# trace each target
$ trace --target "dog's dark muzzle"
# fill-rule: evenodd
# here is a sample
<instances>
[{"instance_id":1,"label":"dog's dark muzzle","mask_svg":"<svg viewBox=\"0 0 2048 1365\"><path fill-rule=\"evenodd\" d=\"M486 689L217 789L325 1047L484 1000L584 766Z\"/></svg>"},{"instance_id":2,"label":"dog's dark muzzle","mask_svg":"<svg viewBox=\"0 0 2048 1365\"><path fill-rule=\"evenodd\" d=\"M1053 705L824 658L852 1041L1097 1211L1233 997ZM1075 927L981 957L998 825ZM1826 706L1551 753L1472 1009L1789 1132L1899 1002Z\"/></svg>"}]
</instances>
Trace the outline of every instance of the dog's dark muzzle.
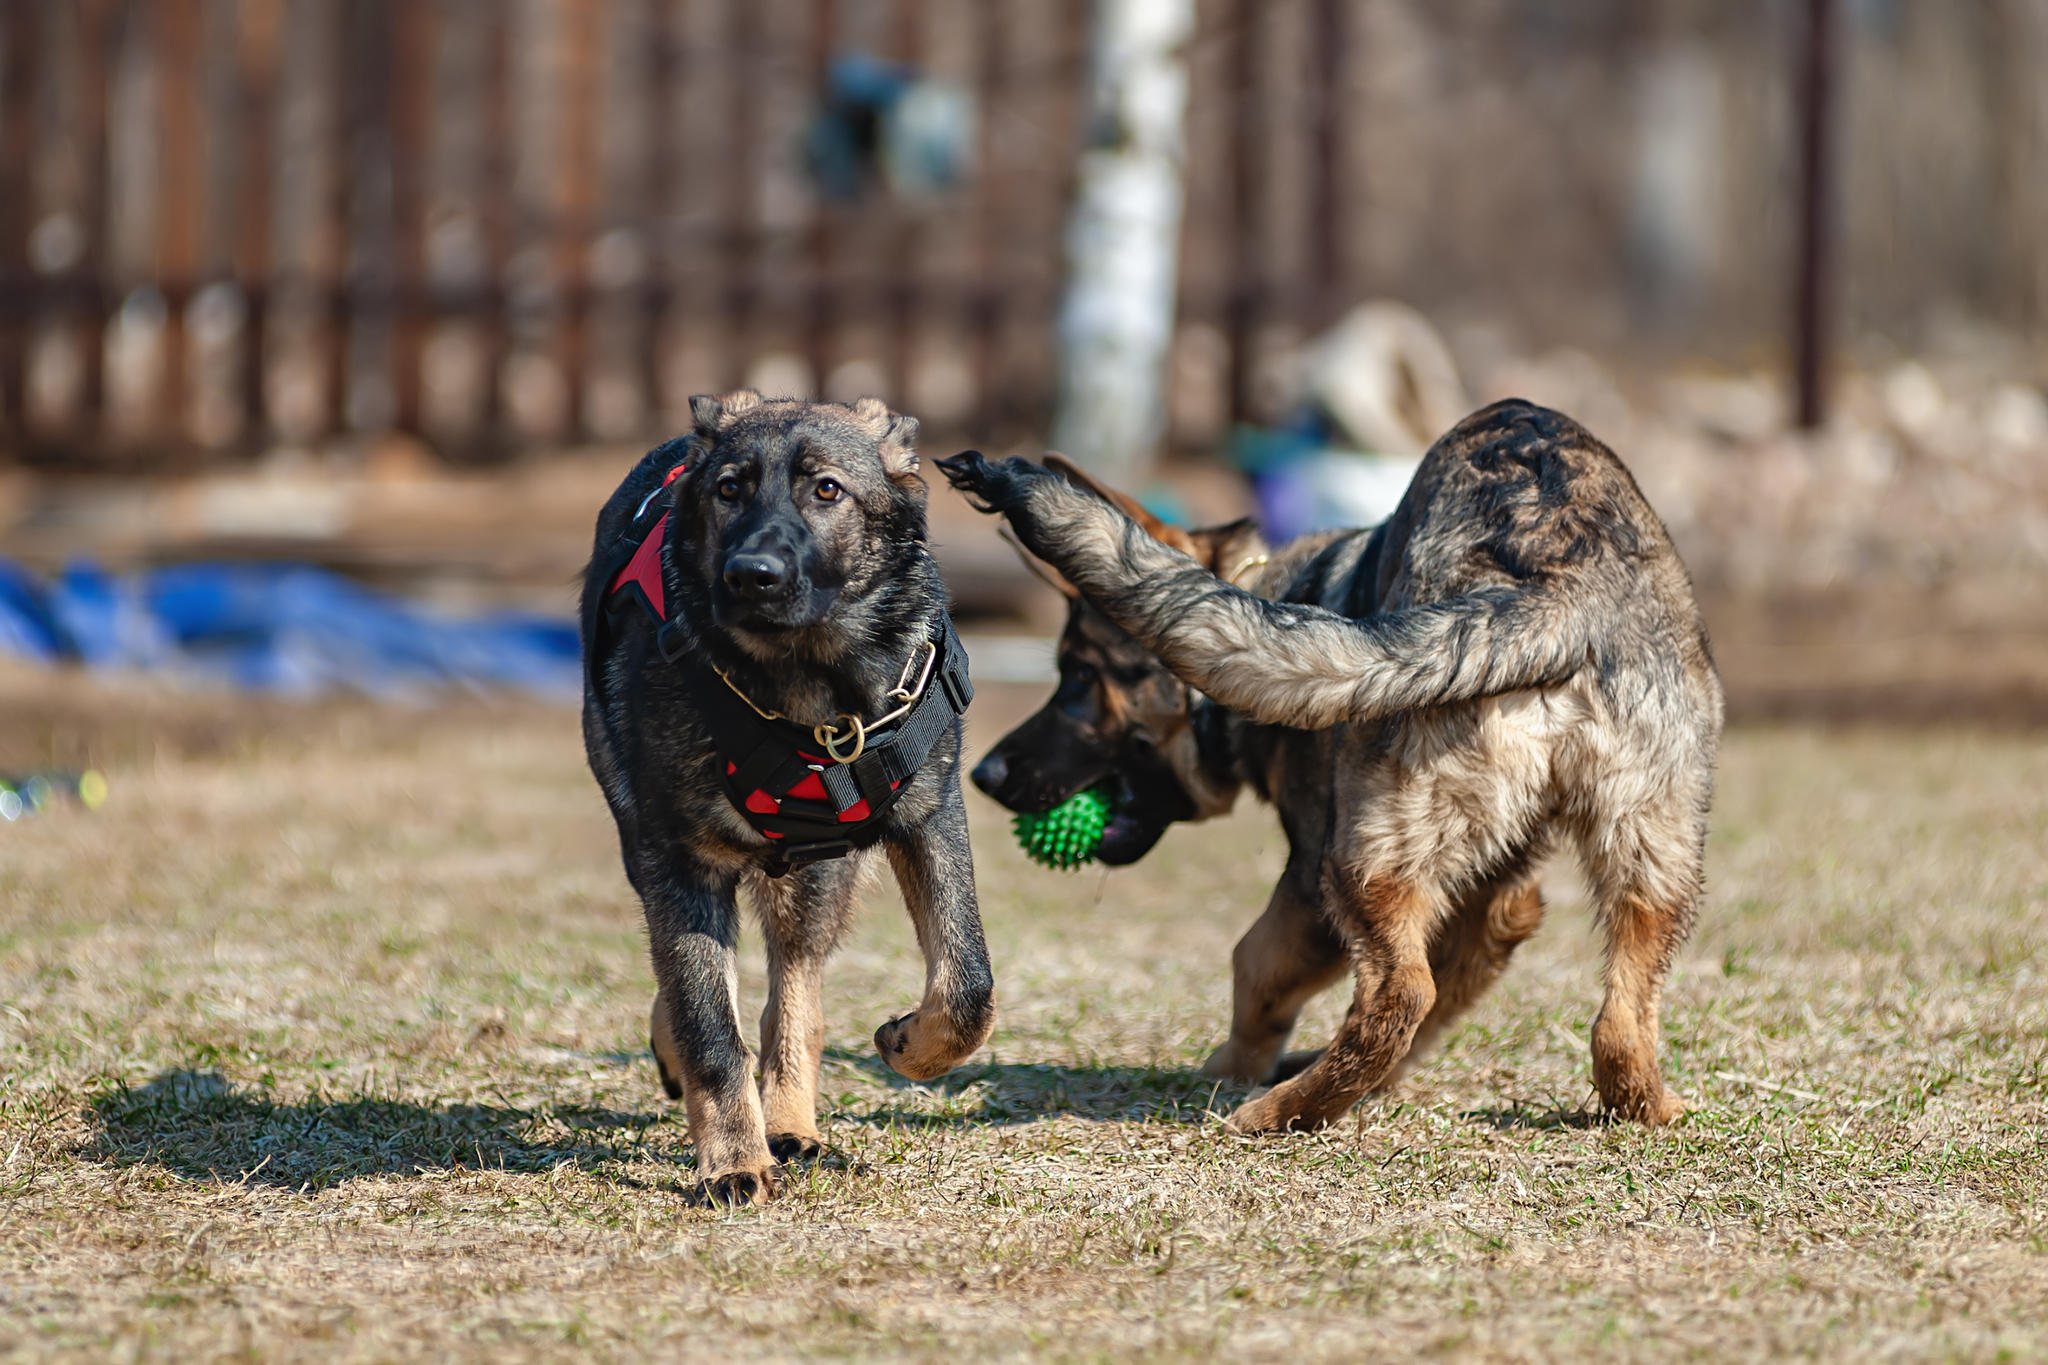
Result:
<instances>
[{"instance_id":1,"label":"dog's dark muzzle","mask_svg":"<svg viewBox=\"0 0 2048 1365\"><path fill-rule=\"evenodd\" d=\"M1036 813L1049 810L1110 774L1110 755L1093 736L1051 707L1036 714L997 744L972 771L971 777L976 787L1010 811Z\"/></svg>"},{"instance_id":2,"label":"dog's dark muzzle","mask_svg":"<svg viewBox=\"0 0 2048 1365\"><path fill-rule=\"evenodd\" d=\"M781 536L772 534L753 537L727 554L720 571L716 599L718 621L729 627L783 629L817 625L830 611L839 594L835 587L820 587L803 564L802 556Z\"/></svg>"},{"instance_id":3,"label":"dog's dark muzzle","mask_svg":"<svg viewBox=\"0 0 2048 1365\"><path fill-rule=\"evenodd\" d=\"M1020 813L1041 813L1058 806L1082 790L1106 783L1112 791L1114 814L1096 855L1110 867L1131 864L1149 852L1173 822L1194 818L1195 806L1163 757L1147 743L1130 742L1111 748L1094 729L1066 714L1055 700L1006 736L977 765L970 776L978 788L1007 809Z\"/></svg>"},{"instance_id":4,"label":"dog's dark muzzle","mask_svg":"<svg viewBox=\"0 0 2048 1365\"><path fill-rule=\"evenodd\" d=\"M781 555L763 552L741 552L729 556L723 569L723 580L728 590L739 600L755 603L786 597L790 594L793 574L789 562Z\"/></svg>"}]
</instances>

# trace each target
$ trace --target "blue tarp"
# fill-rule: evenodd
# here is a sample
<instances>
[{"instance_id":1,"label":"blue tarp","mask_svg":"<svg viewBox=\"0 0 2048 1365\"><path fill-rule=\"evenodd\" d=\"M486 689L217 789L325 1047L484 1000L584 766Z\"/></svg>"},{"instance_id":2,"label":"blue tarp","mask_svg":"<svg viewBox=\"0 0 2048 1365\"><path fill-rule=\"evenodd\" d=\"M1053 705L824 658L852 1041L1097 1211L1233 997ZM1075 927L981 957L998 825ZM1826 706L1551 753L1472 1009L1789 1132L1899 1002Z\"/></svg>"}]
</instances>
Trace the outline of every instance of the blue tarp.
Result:
<instances>
[{"instance_id":1,"label":"blue tarp","mask_svg":"<svg viewBox=\"0 0 2048 1365\"><path fill-rule=\"evenodd\" d=\"M96 670L146 670L191 682L296 696L348 691L383 697L422 696L442 689L513 689L568 702L581 693L580 647L574 623L528 613L500 612L470 617L447 616L357 584L339 575L304 564L193 564L116 577L91 564L74 564L52 583L0 559L0 653L51 664L75 659Z\"/></svg>"}]
</instances>

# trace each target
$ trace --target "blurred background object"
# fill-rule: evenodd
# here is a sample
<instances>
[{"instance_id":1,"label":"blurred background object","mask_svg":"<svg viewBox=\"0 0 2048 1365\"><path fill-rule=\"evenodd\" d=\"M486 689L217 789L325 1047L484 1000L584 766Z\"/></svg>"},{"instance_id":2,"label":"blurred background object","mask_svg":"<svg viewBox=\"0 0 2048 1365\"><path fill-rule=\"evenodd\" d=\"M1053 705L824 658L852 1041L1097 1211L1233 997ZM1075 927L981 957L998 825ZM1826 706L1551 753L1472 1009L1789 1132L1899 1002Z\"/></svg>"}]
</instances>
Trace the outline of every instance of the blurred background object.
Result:
<instances>
[{"instance_id":1,"label":"blurred background object","mask_svg":"<svg viewBox=\"0 0 2048 1365\"><path fill-rule=\"evenodd\" d=\"M1628 458L1699 578L1738 697L1756 708L1898 705L1963 689L1985 706L2047 711L2048 457L2048 0L1658 0L1489 5L1363 0L23 0L0 8L0 549L50 581L78 554L118 576L197 559L300 560L449 608L565 611L595 508L637 451L681 425L689 394L746 383L798 397L881 396L923 419L928 446L1035 452L1051 433L1166 515L1208 521L1258 509L1278 532L1384 515L1420 451L1464 406L1513 393L1564 406ZM963 613L1043 635L1057 614L982 520L941 493L933 533Z\"/></svg>"},{"instance_id":2,"label":"blurred background object","mask_svg":"<svg viewBox=\"0 0 2048 1365\"><path fill-rule=\"evenodd\" d=\"M39 814L60 799L74 800L90 811L104 804L107 794L106 778L97 769L81 771L56 770L44 772L0 774L0 820L10 823Z\"/></svg>"},{"instance_id":3,"label":"blurred background object","mask_svg":"<svg viewBox=\"0 0 2048 1365\"><path fill-rule=\"evenodd\" d=\"M1060 319L1060 397L1052 432L1053 444L1094 474L1116 485L1145 473L1163 430L1166 353L1172 336L1183 191L1187 74L1181 51L1194 26L1194 0L1097 0L1093 35L1090 103L1067 234L1067 281Z\"/></svg>"}]
</instances>

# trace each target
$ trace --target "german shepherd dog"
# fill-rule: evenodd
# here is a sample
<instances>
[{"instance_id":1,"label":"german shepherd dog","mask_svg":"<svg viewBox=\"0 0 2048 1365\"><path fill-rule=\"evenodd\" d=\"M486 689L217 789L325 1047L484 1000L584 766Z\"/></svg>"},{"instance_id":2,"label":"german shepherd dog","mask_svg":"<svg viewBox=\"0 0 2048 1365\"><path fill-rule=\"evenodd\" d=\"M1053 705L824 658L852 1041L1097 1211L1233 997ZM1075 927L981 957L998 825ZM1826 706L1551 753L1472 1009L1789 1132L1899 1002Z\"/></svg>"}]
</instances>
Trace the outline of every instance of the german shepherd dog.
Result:
<instances>
[{"instance_id":1,"label":"german shepherd dog","mask_svg":"<svg viewBox=\"0 0 2048 1365\"><path fill-rule=\"evenodd\" d=\"M1243 1133L1319 1127L1386 1085L1493 982L1542 917L1538 867L1561 837L1576 842L1608 940L1604 1003L1591 1031L1594 1082L1609 1112L1654 1125L1683 1112L1659 1073L1659 999L1670 960L1694 917L1723 697L1688 577L1661 524L1614 453L1564 415L1512 399L1471 415L1432 446L1394 516L1374 530L1320 533L1268 552L1248 523L1193 533L1165 527L1062 462L988 461L973 451L939 463L952 483L1007 519L1023 544L1074 586L1054 699L994 748L974 772L978 785L1012 810L1043 810L1105 779L1118 797L1100 856L1113 864L1142 857L1169 823L1223 813L1246 784L1277 806L1291 851L1266 911L1235 948L1232 1032L1206 1065L1209 1074L1272 1087L1237 1108L1228 1123ZM1302 1006L1350 967L1356 982L1347 1018L1321 1053L1281 1053Z\"/></svg>"},{"instance_id":2,"label":"german shepherd dog","mask_svg":"<svg viewBox=\"0 0 2048 1365\"><path fill-rule=\"evenodd\" d=\"M923 701L965 684L941 580L926 546L926 492L915 448L917 422L870 398L851 406L770 401L749 390L692 399L693 430L648 455L602 509L581 608L586 675L583 724L589 761L617 822L626 872L644 906L657 991L650 1018L651 1044L667 1094L685 1100L700 1180L698 1197L728 1204L773 1196L775 1163L820 1152L816 1092L823 1040L821 968L848 925L860 887L884 854L900 884L927 964L923 1003L876 1031L876 1049L897 1073L924 1080L956 1066L985 1041L994 1022L994 989L977 904L959 770L961 695L924 719ZM761 1023L758 1088L737 1015L737 892L745 889L766 940L769 988ZM735 730L757 733L797 754L780 780L740 770L732 748ZM859 762L921 725L928 750L909 772ZM795 830L855 831L814 862L794 857ZM824 802L827 786L860 778L850 810Z\"/></svg>"}]
</instances>

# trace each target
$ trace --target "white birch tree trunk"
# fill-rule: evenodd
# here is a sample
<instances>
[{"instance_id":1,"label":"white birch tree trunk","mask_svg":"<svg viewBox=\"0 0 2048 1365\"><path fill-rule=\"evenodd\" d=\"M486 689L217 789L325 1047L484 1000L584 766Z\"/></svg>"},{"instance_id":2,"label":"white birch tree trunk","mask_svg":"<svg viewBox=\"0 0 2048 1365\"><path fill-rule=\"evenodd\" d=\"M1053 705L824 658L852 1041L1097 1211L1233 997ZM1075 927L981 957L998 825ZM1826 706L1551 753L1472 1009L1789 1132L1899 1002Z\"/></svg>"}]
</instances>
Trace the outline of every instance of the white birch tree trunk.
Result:
<instances>
[{"instance_id":1,"label":"white birch tree trunk","mask_svg":"<svg viewBox=\"0 0 2048 1365\"><path fill-rule=\"evenodd\" d=\"M1187 75L1180 49L1194 28L1194 0L1097 0L1094 17L1094 84L1088 145L1080 161L1076 198L1067 231L1068 281L1060 319L1060 392L1052 445L1110 482L1128 481L1149 463L1164 426L1164 380L1173 324L1183 195L1182 175Z\"/></svg>"}]
</instances>

